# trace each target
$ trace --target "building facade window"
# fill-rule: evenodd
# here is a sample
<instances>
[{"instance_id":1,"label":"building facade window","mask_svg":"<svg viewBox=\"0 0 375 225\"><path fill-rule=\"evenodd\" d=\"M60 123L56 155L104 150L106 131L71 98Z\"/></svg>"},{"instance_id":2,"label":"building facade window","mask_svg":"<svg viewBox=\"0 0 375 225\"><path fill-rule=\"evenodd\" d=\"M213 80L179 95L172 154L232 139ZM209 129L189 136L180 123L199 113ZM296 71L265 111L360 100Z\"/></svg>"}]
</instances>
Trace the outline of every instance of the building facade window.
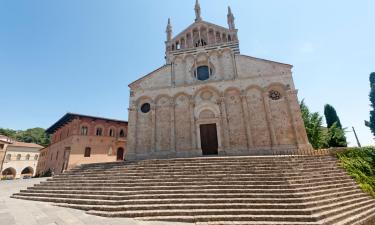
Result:
<instances>
[{"instance_id":1,"label":"building facade window","mask_svg":"<svg viewBox=\"0 0 375 225\"><path fill-rule=\"evenodd\" d=\"M144 113L148 113L150 111L151 107L152 106L148 103L143 103L145 104L142 104L141 108L141 112Z\"/></svg>"},{"instance_id":2,"label":"building facade window","mask_svg":"<svg viewBox=\"0 0 375 225\"><path fill-rule=\"evenodd\" d=\"M6 160L10 161L11 159L11 154L7 154L6 159Z\"/></svg>"},{"instance_id":3,"label":"building facade window","mask_svg":"<svg viewBox=\"0 0 375 225\"><path fill-rule=\"evenodd\" d=\"M25 158L27 160L31 159L30 158L30 155L28 153Z\"/></svg>"},{"instance_id":4,"label":"building facade window","mask_svg":"<svg viewBox=\"0 0 375 225\"><path fill-rule=\"evenodd\" d=\"M4 149L4 144L0 144L0 149Z\"/></svg>"},{"instance_id":5,"label":"building facade window","mask_svg":"<svg viewBox=\"0 0 375 225\"><path fill-rule=\"evenodd\" d=\"M113 129L111 128L109 131L109 135L110 137L114 137L115 136L114 132L115 133Z\"/></svg>"},{"instance_id":6,"label":"building facade window","mask_svg":"<svg viewBox=\"0 0 375 225\"><path fill-rule=\"evenodd\" d=\"M85 148L84 157L90 157L91 155L91 148L89 147L87 147Z\"/></svg>"},{"instance_id":7,"label":"building facade window","mask_svg":"<svg viewBox=\"0 0 375 225\"><path fill-rule=\"evenodd\" d=\"M273 100L278 100L282 98L280 97L282 97L280 92L273 90L272 89L269 93L269 97Z\"/></svg>"},{"instance_id":8,"label":"building facade window","mask_svg":"<svg viewBox=\"0 0 375 225\"><path fill-rule=\"evenodd\" d=\"M194 70L194 74L197 80L204 81L209 79L212 73L212 69L205 65L203 66L201 66L197 67L195 71Z\"/></svg>"},{"instance_id":9,"label":"building facade window","mask_svg":"<svg viewBox=\"0 0 375 225\"><path fill-rule=\"evenodd\" d=\"M96 129L96 136L102 136L103 130L103 129L99 127L99 128Z\"/></svg>"},{"instance_id":10,"label":"building facade window","mask_svg":"<svg viewBox=\"0 0 375 225\"><path fill-rule=\"evenodd\" d=\"M17 156L16 160L20 160L21 158L21 154L17 154Z\"/></svg>"},{"instance_id":11,"label":"building facade window","mask_svg":"<svg viewBox=\"0 0 375 225\"><path fill-rule=\"evenodd\" d=\"M34 158L34 160L38 160L38 155L35 155Z\"/></svg>"},{"instance_id":12,"label":"building facade window","mask_svg":"<svg viewBox=\"0 0 375 225\"><path fill-rule=\"evenodd\" d=\"M86 126L82 126L81 129L81 135L86 136L88 135L88 127Z\"/></svg>"},{"instance_id":13,"label":"building facade window","mask_svg":"<svg viewBox=\"0 0 375 225\"><path fill-rule=\"evenodd\" d=\"M125 137L125 131L122 129L121 128L119 135L121 137Z\"/></svg>"}]
</instances>

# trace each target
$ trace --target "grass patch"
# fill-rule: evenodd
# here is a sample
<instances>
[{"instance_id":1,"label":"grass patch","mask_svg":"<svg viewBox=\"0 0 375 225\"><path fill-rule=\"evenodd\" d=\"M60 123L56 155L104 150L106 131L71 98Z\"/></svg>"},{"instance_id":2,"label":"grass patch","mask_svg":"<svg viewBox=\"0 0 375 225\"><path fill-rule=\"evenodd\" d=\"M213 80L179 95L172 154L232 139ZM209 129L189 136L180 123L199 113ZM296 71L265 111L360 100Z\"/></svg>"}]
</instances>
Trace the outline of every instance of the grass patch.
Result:
<instances>
[{"instance_id":1,"label":"grass patch","mask_svg":"<svg viewBox=\"0 0 375 225\"><path fill-rule=\"evenodd\" d=\"M370 194L375 198L375 147L365 147L363 148L349 148L342 152L337 153L337 156L341 162L341 164L356 181L358 183L362 190Z\"/></svg>"}]
</instances>

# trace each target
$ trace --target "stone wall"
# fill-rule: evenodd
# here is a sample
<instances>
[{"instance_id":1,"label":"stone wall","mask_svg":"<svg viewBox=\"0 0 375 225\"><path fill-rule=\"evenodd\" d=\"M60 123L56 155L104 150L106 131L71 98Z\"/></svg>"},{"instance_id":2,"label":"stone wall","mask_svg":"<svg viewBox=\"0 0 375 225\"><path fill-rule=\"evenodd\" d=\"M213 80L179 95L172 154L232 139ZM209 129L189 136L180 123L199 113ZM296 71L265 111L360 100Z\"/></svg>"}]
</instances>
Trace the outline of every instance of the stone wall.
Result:
<instances>
[{"instance_id":1,"label":"stone wall","mask_svg":"<svg viewBox=\"0 0 375 225\"><path fill-rule=\"evenodd\" d=\"M144 77L130 85L131 91L129 115L128 159L159 158L182 156L202 156L199 125L211 123L216 124L218 133L219 155L271 154L275 152L295 150L299 148L310 148L305 131L292 78L292 74L290 65L235 54L228 50L204 52L195 55L187 54L173 58L172 63L163 69ZM209 79L204 81L197 80L194 75L194 68L200 65L208 65L213 70ZM141 106L147 102L152 106L149 112L145 113L140 110ZM166 82L169 76L171 83Z\"/></svg>"}]
</instances>

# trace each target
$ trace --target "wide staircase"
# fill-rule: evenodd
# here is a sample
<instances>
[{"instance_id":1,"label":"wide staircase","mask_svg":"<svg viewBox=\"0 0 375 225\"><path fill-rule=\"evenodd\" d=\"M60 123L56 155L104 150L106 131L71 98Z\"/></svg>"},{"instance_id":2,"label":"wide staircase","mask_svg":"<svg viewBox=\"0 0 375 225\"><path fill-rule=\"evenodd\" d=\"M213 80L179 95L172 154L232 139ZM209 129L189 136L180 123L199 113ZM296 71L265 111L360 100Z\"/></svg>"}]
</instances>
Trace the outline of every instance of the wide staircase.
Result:
<instances>
[{"instance_id":1,"label":"wide staircase","mask_svg":"<svg viewBox=\"0 0 375 225\"><path fill-rule=\"evenodd\" d=\"M52 202L59 206L85 210L90 214L107 217L125 217L146 220L194 223L201 225L308 225L375 225L375 200L360 190L356 184L338 164L337 159L329 156L272 156L268 157L216 157L160 160L148 160L130 163L124 162L83 165L11 196L21 199Z\"/></svg>"}]
</instances>

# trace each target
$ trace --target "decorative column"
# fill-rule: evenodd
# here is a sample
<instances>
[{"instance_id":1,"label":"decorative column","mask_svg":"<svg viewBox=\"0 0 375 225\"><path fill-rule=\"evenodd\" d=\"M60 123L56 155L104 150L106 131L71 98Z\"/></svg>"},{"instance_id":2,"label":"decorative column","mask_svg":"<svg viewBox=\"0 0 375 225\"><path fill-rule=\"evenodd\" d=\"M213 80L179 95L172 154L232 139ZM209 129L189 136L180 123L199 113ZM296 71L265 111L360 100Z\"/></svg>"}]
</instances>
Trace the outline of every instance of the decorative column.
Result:
<instances>
[{"instance_id":1,"label":"decorative column","mask_svg":"<svg viewBox=\"0 0 375 225\"><path fill-rule=\"evenodd\" d=\"M194 44L194 35L192 30L191 32L191 47L195 47Z\"/></svg>"},{"instance_id":2,"label":"decorative column","mask_svg":"<svg viewBox=\"0 0 375 225\"><path fill-rule=\"evenodd\" d=\"M243 120L245 123L246 132L247 138L248 149L250 149L254 147L252 135L251 128L249 112L247 101L247 97L246 95L242 93L240 97L241 99L243 116Z\"/></svg>"},{"instance_id":3,"label":"decorative column","mask_svg":"<svg viewBox=\"0 0 375 225\"><path fill-rule=\"evenodd\" d=\"M171 138L170 140L171 152L176 152L176 148L175 133L175 104L173 98L170 101L169 107L170 111L171 123Z\"/></svg>"},{"instance_id":4,"label":"decorative column","mask_svg":"<svg viewBox=\"0 0 375 225\"><path fill-rule=\"evenodd\" d=\"M228 122L226 106L225 101L225 97L223 96L221 96L219 101L220 105L221 115L222 128L224 139L223 137L224 142L223 145L224 151L229 150L230 148L229 130L229 126Z\"/></svg>"},{"instance_id":5,"label":"decorative column","mask_svg":"<svg viewBox=\"0 0 375 225\"><path fill-rule=\"evenodd\" d=\"M196 138L195 122L195 118L194 111L195 103L192 96L190 96L189 103L189 111L191 116L190 120L191 124L190 127L191 137L191 141L192 149L194 150L198 149Z\"/></svg>"},{"instance_id":6,"label":"decorative column","mask_svg":"<svg viewBox=\"0 0 375 225\"><path fill-rule=\"evenodd\" d=\"M265 107L266 116L269 132L271 139L271 141L272 147L276 147L278 144L275 131L273 126L271 112L269 103L269 99L268 92L265 92L261 95L263 95L264 109Z\"/></svg>"},{"instance_id":7,"label":"decorative column","mask_svg":"<svg viewBox=\"0 0 375 225\"><path fill-rule=\"evenodd\" d=\"M153 154L157 151L156 142L156 128L157 130L156 121L156 111L158 106L156 104L151 106L151 118L152 128L151 145L151 153Z\"/></svg>"}]
</instances>

